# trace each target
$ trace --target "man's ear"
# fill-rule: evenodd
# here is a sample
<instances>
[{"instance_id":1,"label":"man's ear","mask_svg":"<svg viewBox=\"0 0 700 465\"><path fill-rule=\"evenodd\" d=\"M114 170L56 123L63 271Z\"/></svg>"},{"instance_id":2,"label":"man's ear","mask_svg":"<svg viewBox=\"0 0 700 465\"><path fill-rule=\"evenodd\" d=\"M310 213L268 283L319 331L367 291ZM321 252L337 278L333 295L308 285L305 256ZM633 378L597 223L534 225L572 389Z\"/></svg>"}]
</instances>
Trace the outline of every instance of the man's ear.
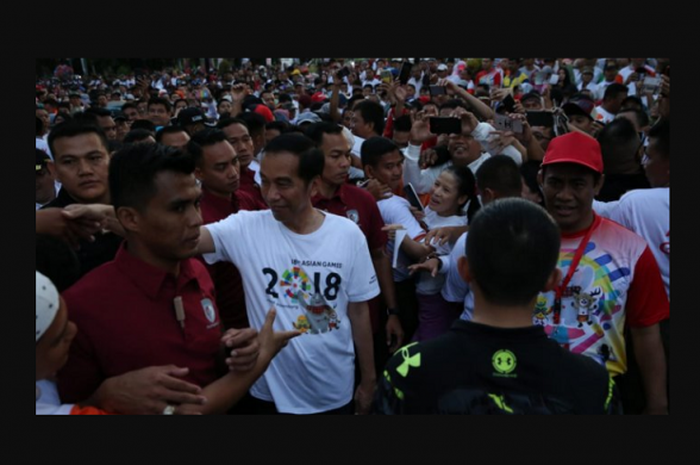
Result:
<instances>
[{"instance_id":1,"label":"man's ear","mask_svg":"<svg viewBox=\"0 0 700 465\"><path fill-rule=\"evenodd\" d=\"M472 276L467 257L463 256L458 259L458 269L459 273L463 280L467 283L471 283L473 280L473 276Z\"/></svg>"},{"instance_id":2,"label":"man's ear","mask_svg":"<svg viewBox=\"0 0 700 465\"><path fill-rule=\"evenodd\" d=\"M202 181L202 172L200 168L201 167L196 167L194 173L195 176L197 180Z\"/></svg>"},{"instance_id":3,"label":"man's ear","mask_svg":"<svg viewBox=\"0 0 700 465\"><path fill-rule=\"evenodd\" d=\"M537 182L541 190L543 191L544 189L543 170L539 170L537 174Z\"/></svg>"},{"instance_id":4,"label":"man's ear","mask_svg":"<svg viewBox=\"0 0 700 465\"><path fill-rule=\"evenodd\" d=\"M375 178L374 173L374 167L370 165L366 165L365 167L364 165L364 170L365 174L368 179L372 179Z\"/></svg>"},{"instance_id":5,"label":"man's ear","mask_svg":"<svg viewBox=\"0 0 700 465\"><path fill-rule=\"evenodd\" d=\"M490 188L486 188L486 189L480 191L482 202L485 205L489 203L495 199L494 191Z\"/></svg>"},{"instance_id":6,"label":"man's ear","mask_svg":"<svg viewBox=\"0 0 700 465\"><path fill-rule=\"evenodd\" d=\"M551 274L547 280L544 287L543 292L547 292L555 290L558 286L562 279L563 275L561 271L558 267L553 270Z\"/></svg>"},{"instance_id":7,"label":"man's ear","mask_svg":"<svg viewBox=\"0 0 700 465\"><path fill-rule=\"evenodd\" d=\"M121 207L116 210L116 216L118 220L126 231L133 232L139 232L140 228L141 215L139 213L135 208L129 207Z\"/></svg>"},{"instance_id":8,"label":"man's ear","mask_svg":"<svg viewBox=\"0 0 700 465\"><path fill-rule=\"evenodd\" d=\"M316 176L310 181L309 185L308 190L309 188L309 194L310 198L312 198L322 191L320 191L320 188L321 180L321 176Z\"/></svg>"},{"instance_id":9,"label":"man's ear","mask_svg":"<svg viewBox=\"0 0 700 465\"><path fill-rule=\"evenodd\" d=\"M602 173L598 182L594 187L594 195L597 197L604 184L605 179L605 175L603 174Z\"/></svg>"}]
</instances>

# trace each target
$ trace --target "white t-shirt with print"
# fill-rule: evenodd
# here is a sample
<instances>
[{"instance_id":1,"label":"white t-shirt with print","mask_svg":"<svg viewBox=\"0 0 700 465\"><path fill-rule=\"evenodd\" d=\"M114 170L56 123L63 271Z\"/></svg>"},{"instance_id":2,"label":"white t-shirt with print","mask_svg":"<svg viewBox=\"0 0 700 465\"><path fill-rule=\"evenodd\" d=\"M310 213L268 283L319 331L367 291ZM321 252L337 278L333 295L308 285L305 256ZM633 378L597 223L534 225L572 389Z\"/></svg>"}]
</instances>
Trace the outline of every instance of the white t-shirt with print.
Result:
<instances>
[{"instance_id":1,"label":"white t-shirt with print","mask_svg":"<svg viewBox=\"0 0 700 465\"><path fill-rule=\"evenodd\" d=\"M426 216L424 221L430 230L445 227L462 227L467 225L467 216L454 215L447 217L440 216L429 207L426 207ZM435 295L441 291L445 283L446 277L440 273L436 277L432 277L430 273L424 272L419 275L416 287L416 293L423 295ZM446 255L450 253L452 249L451 244L447 243L443 245L431 244L435 247L437 255Z\"/></svg>"},{"instance_id":2,"label":"white t-shirt with print","mask_svg":"<svg viewBox=\"0 0 700 465\"><path fill-rule=\"evenodd\" d=\"M411 212L410 207L410 203L402 197L392 195L392 197L376 202L385 225L400 224L407 230L407 237L416 240L420 240L426 233ZM394 282L402 282L409 278L409 274L407 267L414 262L400 250L396 268L393 269ZM387 251L390 257L393 256L394 245L394 241L391 240L387 242Z\"/></svg>"},{"instance_id":3,"label":"white t-shirt with print","mask_svg":"<svg viewBox=\"0 0 700 465\"><path fill-rule=\"evenodd\" d=\"M352 400L355 374L352 328L347 313L348 303L368 301L380 293L365 236L355 224L346 218L326 213L322 226L312 234L298 235L274 219L271 211L252 212L242 211L219 222L206 226L213 238L217 252L203 256L208 263L227 261L233 263L241 273L246 299L247 311L251 327L261 330L268 310L273 306L278 310L274 327L275 331L301 330L303 335L293 339L274 359L266 372L251 389L251 394L258 399L274 402L280 413L313 414L343 407Z\"/></svg>"},{"instance_id":4,"label":"white t-shirt with print","mask_svg":"<svg viewBox=\"0 0 700 465\"><path fill-rule=\"evenodd\" d=\"M659 266L667 295L670 301L670 187L634 190L624 194L609 215L610 219L622 225L636 233L645 239Z\"/></svg>"}]
</instances>

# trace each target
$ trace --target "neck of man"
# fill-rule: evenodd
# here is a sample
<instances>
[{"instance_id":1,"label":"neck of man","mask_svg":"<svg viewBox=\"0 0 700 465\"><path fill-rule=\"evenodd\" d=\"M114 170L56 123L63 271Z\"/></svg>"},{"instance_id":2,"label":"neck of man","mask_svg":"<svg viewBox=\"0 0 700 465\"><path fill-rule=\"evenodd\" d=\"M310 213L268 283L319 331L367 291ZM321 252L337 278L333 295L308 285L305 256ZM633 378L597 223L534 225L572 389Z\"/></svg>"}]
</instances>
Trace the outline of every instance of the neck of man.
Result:
<instances>
[{"instance_id":1,"label":"neck of man","mask_svg":"<svg viewBox=\"0 0 700 465\"><path fill-rule=\"evenodd\" d=\"M579 224L569 227L564 227L560 225L561 232L568 235L575 234L586 230L591 227L595 219L595 215L593 210L591 209L587 216Z\"/></svg>"},{"instance_id":2,"label":"neck of man","mask_svg":"<svg viewBox=\"0 0 700 465\"><path fill-rule=\"evenodd\" d=\"M505 306L492 303L486 300L481 292L474 292L475 304L473 315L473 322L493 327L510 329L517 328L524 328L533 326L532 320L535 303L534 298L530 305L520 306Z\"/></svg>"},{"instance_id":3,"label":"neck of man","mask_svg":"<svg viewBox=\"0 0 700 465\"><path fill-rule=\"evenodd\" d=\"M300 214L295 215L293 219L283 223L288 229L297 234L302 235L311 234L320 228L323 223L325 216L313 207L310 200L308 204Z\"/></svg>"},{"instance_id":4,"label":"neck of man","mask_svg":"<svg viewBox=\"0 0 700 465\"><path fill-rule=\"evenodd\" d=\"M231 200L233 197L234 193L222 192L216 191L210 188L204 184L202 184L203 187L206 191L208 193L215 197L227 200Z\"/></svg>"},{"instance_id":5,"label":"neck of man","mask_svg":"<svg viewBox=\"0 0 700 465\"><path fill-rule=\"evenodd\" d=\"M322 179L319 188L319 192L324 198L328 199L334 196L341 186L339 185L327 182L325 179Z\"/></svg>"},{"instance_id":6,"label":"neck of man","mask_svg":"<svg viewBox=\"0 0 700 465\"><path fill-rule=\"evenodd\" d=\"M126 248L131 255L146 263L167 273L174 275L175 277L179 276L181 260L176 260L166 259L157 256L149 249L137 240L133 240L133 236L127 239Z\"/></svg>"}]
</instances>

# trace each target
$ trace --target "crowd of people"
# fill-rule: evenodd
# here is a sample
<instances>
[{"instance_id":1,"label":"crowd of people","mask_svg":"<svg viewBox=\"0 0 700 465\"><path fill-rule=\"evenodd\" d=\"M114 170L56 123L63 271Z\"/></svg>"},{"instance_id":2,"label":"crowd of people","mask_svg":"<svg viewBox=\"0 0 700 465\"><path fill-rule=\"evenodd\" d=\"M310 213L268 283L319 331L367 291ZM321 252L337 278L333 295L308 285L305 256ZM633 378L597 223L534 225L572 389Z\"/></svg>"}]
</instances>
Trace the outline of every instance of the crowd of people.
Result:
<instances>
[{"instance_id":1,"label":"crowd of people","mask_svg":"<svg viewBox=\"0 0 700 465\"><path fill-rule=\"evenodd\" d=\"M636 414L669 413L670 295L670 60L666 58L464 58L319 59L287 66L244 62L237 69L134 70L132 74L77 76L63 64L54 76L36 79L36 414Z\"/></svg>"}]
</instances>

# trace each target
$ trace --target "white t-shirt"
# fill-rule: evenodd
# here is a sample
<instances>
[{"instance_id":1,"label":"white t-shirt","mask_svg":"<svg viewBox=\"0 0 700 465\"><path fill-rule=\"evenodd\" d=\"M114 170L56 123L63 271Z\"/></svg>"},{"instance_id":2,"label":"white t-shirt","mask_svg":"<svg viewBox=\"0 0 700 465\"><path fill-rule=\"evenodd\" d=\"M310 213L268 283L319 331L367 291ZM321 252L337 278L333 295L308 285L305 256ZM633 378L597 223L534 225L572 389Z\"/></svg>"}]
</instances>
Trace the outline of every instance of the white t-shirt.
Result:
<instances>
[{"instance_id":1,"label":"white t-shirt","mask_svg":"<svg viewBox=\"0 0 700 465\"><path fill-rule=\"evenodd\" d=\"M602 106L602 105L595 108L596 116L595 118L597 122L598 121L602 122L603 124L607 124L615 119L615 115L605 110Z\"/></svg>"},{"instance_id":2,"label":"white t-shirt","mask_svg":"<svg viewBox=\"0 0 700 465\"><path fill-rule=\"evenodd\" d=\"M461 227L467 225L467 216L454 215L447 217L442 217L433 211L430 207L426 207L426 216L424 221L430 230L445 227ZM423 295L435 295L441 291L445 283L446 277L440 273L434 278L428 273L423 271L419 276L416 286L416 293ZM451 244L447 243L443 245L432 244L438 255L446 255L450 253L452 249Z\"/></svg>"},{"instance_id":3,"label":"white t-shirt","mask_svg":"<svg viewBox=\"0 0 700 465\"><path fill-rule=\"evenodd\" d=\"M464 233L457 241L448 258L443 260L443 267L446 277L445 284L442 290L442 296L446 301L456 303L463 302L464 306L464 310L460 318L466 321L471 321L473 318L474 300L468 284L464 281L459 272L458 265L459 259L466 256L465 250L468 233Z\"/></svg>"},{"instance_id":4,"label":"white t-shirt","mask_svg":"<svg viewBox=\"0 0 700 465\"><path fill-rule=\"evenodd\" d=\"M251 389L251 394L258 399L274 402L281 413L310 414L336 409L348 404L352 400L355 374L352 328L347 313L348 303L368 301L380 293L365 237L358 227L346 218L326 213L322 226L314 233L303 235L296 234L274 219L271 211L252 212L242 211L217 223L206 226L213 238L217 252L203 256L208 263L226 261L235 264L242 276L248 315L251 327L261 330L268 310L273 306L278 310L274 327L276 331L301 330L303 335L293 339L274 359L266 372Z\"/></svg>"},{"instance_id":5,"label":"white t-shirt","mask_svg":"<svg viewBox=\"0 0 700 465\"><path fill-rule=\"evenodd\" d=\"M630 191L623 195L615 207L610 213L609 218L631 230L645 239L658 264L667 295L670 302L670 188L665 188L642 189Z\"/></svg>"},{"instance_id":6,"label":"white t-shirt","mask_svg":"<svg viewBox=\"0 0 700 465\"><path fill-rule=\"evenodd\" d=\"M420 240L425 234L425 232L411 212L410 207L410 203L402 197L392 195L392 197L376 202L383 220L386 225L395 224L401 224L407 231L407 237L416 240ZM397 263L397 268L393 269L394 282L401 282L409 278L409 274L407 267L414 262L407 256L403 252L399 252L399 257ZM392 257L394 248L394 241L387 241L387 251Z\"/></svg>"},{"instance_id":7,"label":"white t-shirt","mask_svg":"<svg viewBox=\"0 0 700 465\"><path fill-rule=\"evenodd\" d=\"M36 415L69 415L75 405L69 404L61 404L57 389L54 382L46 380L43 380L36 382Z\"/></svg>"}]
</instances>

